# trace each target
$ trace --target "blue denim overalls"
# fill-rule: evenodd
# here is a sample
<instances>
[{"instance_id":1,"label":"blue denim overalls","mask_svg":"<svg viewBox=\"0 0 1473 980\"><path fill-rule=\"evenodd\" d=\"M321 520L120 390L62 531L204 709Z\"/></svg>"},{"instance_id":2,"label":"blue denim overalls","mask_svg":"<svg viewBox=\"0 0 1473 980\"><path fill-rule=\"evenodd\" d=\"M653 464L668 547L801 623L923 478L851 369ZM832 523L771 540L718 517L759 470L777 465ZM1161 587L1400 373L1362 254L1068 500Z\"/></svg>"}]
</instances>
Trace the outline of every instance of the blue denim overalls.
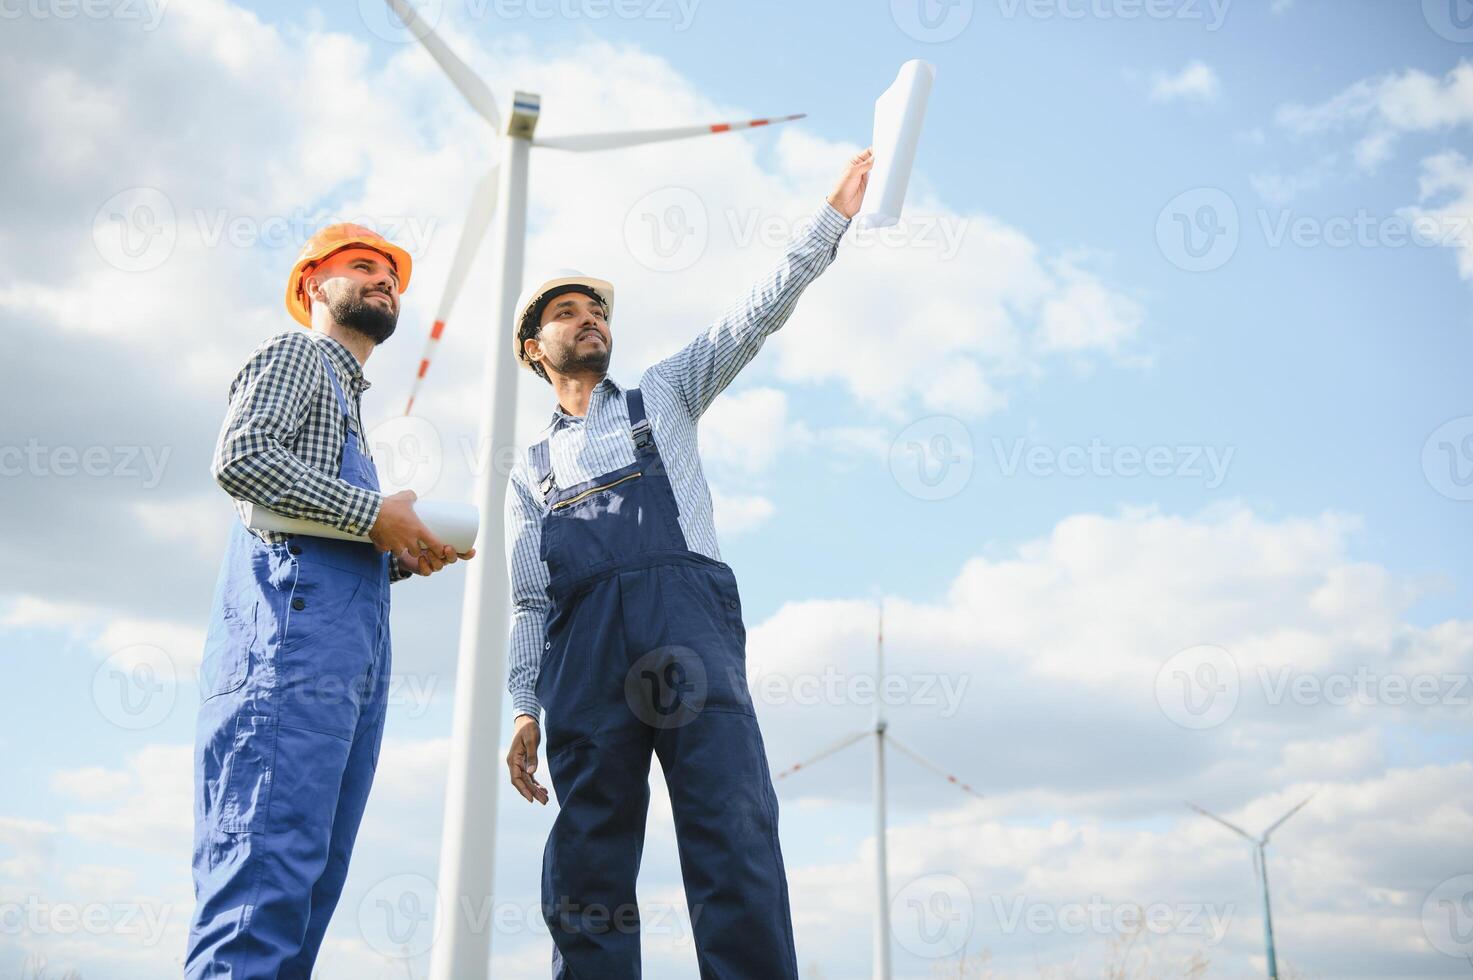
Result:
<instances>
[{"instance_id":1,"label":"blue denim overalls","mask_svg":"<svg viewBox=\"0 0 1473 980\"><path fill-rule=\"evenodd\" d=\"M352 847L374 775L383 729L390 664L388 562L372 545L299 535L281 544L266 544L236 521L219 576L200 677L201 697L195 748L195 822L193 868L196 905L189 932L185 973L187 978L308 978L346 877ZM325 353L318 349L346 423L339 477L354 486L379 490L374 464L359 448L356 421Z\"/></svg>"},{"instance_id":2,"label":"blue denim overalls","mask_svg":"<svg viewBox=\"0 0 1473 980\"><path fill-rule=\"evenodd\" d=\"M558 980L623 980L640 977L639 915L635 887L644 839L651 753L658 755L669 786L687 902L702 980L782 980L797 976L788 892L778 837L778 806L745 675L745 638L737 586L731 566L687 549L676 504L638 388L625 392L636 462L573 487L556 488L546 439L531 448L532 473L544 501L540 557L548 564L550 605L536 693L546 710L544 747L560 808L545 847L542 884L543 913L554 940L553 975Z\"/></svg>"}]
</instances>

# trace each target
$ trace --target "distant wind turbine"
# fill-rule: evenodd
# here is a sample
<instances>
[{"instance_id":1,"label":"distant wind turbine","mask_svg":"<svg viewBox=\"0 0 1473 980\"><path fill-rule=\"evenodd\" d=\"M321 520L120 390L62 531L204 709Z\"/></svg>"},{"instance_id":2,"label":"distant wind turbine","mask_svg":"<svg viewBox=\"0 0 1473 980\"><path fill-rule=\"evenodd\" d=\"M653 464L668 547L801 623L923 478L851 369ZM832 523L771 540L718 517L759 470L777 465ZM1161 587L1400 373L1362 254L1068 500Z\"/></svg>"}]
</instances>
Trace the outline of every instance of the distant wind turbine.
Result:
<instances>
[{"instance_id":1,"label":"distant wind turbine","mask_svg":"<svg viewBox=\"0 0 1473 980\"><path fill-rule=\"evenodd\" d=\"M777 779L783 779L811 766L870 736L874 736L874 788L876 843L876 927L873 950L873 980L891 980L889 897L886 834L886 803L885 748L887 743L965 792L979 799L985 798L979 792L902 743L887 731L887 721L883 718L882 699L877 695L883 684L883 604L880 605L877 642L876 697L873 727L845 737L814 756L777 774Z\"/></svg>"},{"instance_id":2,"label":"distant wind turbine","mask_svg":"<svg viewBox=\"0 0 1473 980\"><path fill-rule=\"evenodd\" d=\"M1187 802L1187 806L1218 823L1247 840L1254 845L1254 864L1255 872L1261 883L1262 891L1267 967L1269 980L1278 980L1278 973L1266 865L1266 847L1271 834L1308 803L1314 794L1292 808L1266 829L1260 837L1255 838L1242 829L1197 805Z\"/></svg>"}]
</instances>

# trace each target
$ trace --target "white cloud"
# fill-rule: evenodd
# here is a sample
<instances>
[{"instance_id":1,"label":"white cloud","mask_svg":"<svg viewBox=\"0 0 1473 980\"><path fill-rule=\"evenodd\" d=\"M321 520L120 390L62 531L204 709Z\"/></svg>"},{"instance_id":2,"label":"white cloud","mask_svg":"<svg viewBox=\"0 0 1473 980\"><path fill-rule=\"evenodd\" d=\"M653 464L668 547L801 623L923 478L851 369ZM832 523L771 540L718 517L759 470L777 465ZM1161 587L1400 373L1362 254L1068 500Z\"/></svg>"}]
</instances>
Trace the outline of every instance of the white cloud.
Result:
<instances>
[{"instance_id":1,"label":"white cloud","mask_svg":"<svg viewBox=\"0 0 1473 980\"><path fill-rule=\"evenodd\" d=\"M1459 272L1463 280L1473 280L1473 162L1458 151L1450 150L1425 158L1422 162L1418 196L1420 204L1402 209L1402 213L1414 222L1414 227L1425 230L1425 238L1456 249Z\"/></svg>"},{"instance_id":2,"label":"white cloud","mask_svg":"<svg viewBox=\"0 0 1473 980\"><path fill-rule=\"evenodd\" d=\"M1183 101L1208 102L1215 101L1221 95L1221 81L1216 72L1203 61L1193 61L1173 75L1158 71L1153 74L1150 93L1152 100L1160 102Z\"/></svg>"},{"instance_id":3,"label":"white cloud","mask_svg":"<svg viewBox=\"0 0 1473 980\"><path fill-rule=\"evenodd\" d=\"M1358 81L1318 105L1286 104L1277 111L1277 123L1300 137L1350 130L1360 133L1353 151L1357 164L1364 172L1373 172L1391 156L1396 140L1405 133L1437 132L1473 124L1473 63L1461 62L1440 79L1415 68Z\"/></svg>"}]
</instances>

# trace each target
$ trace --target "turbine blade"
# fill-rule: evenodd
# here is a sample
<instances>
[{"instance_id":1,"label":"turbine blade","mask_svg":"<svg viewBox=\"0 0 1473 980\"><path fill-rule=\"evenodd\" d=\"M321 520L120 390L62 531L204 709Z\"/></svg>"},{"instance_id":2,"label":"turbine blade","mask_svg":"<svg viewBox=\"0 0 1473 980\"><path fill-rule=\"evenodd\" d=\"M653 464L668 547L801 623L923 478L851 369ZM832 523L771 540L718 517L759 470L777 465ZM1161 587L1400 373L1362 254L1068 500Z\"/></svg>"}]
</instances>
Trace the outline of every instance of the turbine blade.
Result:
<instances>
[{"instance_id":1,"label":"turbine blade","mask_svg":"<svg viewBox=\"0 0 1473 980\"><path fill-rule=\"evenodd\" d=\"M833 755L852 744L872 734L871 730L864 730L846 737L805 761L794 765L776 775L775 779L782 779L814 764L819 761Z\"/></svg>"},{"instance_id":2,"label":"turbine blade","mask_svg":"<svg viewBox=\"0 0 1473 980\"><path fill-rule=\"evenodd\" d=\"M751 120L638 131L628 131L558 136L533 139L534 146L578 152L611 149L650 143L674 140L776 124L803 118L806 113Z\"/></svg>"},{"instance_id":3,"label":"turbine blade","mask_svg":"<svg viewBox=\"0 0 1473 980\"><path fill-rule=\"evenodd\" d=\"M1187 802L1186 805L1201 814L1211 819L1253 843L1258 844L1257 840L1239 827L1192 803Z\"/></svg>"},{"instance_id":4,"label":"turbine blade","mask_svg":"<svg viewBox=\"0 0 1473 980\"><path fill-rule=\"evenodd\" d=\"M421 19L408 0L387 0L405 26L423 45L478 114L489 122L493 130L499 133L501 126L500 117L493 94L484 81L442 41L432 28Z\"/></svg>"},{"instance_id":5,"label":"turbine blade","mask_svg":"<svg viewBox=\"0 0 1473 980\"><path fill-rule=\"evenodd\" d=\"M886 737L887 742L923 766L934 772L963 791L979 799L986 799L983 795L959 779L923 757L917 752L899 741L892 735L887 732Z\"/></svg>"},{"instance_id":6,"label":"turbine blade","mask_svg":"<svg viewBox=\"0 0 1473 980\"><path fill-rule=\"evenodd\" d=\"M1264 832L1262 836L1263 842L1267 843L1269 837L1275 830L1306 805L1312 799L1315 794L1313 792L1309 797L1291 809L1271 825Z\"/></svg>"},{"instance_id":7,"label":"turbine blade","mask_svg":"<svg viewBox=\"0 0 1473 980\"><path fill-rule=\"evenodd\" d=\"M411 414L414 401L423 383L435 350L438 346L450 313L467 276L472 262L496 209L499 184L499 167L492 167L477 183L467 210L461 234L431 331L426 341L406 406L405 415Z\"/></svg>"}]
</instances>

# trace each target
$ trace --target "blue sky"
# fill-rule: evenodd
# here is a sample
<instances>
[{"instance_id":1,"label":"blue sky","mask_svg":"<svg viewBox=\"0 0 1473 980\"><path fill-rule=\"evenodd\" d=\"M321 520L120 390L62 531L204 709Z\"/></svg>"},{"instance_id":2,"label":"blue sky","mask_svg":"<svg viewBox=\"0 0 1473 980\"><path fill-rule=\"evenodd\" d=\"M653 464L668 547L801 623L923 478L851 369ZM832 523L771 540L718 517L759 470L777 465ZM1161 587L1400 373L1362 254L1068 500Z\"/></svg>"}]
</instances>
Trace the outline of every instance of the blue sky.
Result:
<instances>
[{"instance_id":1,"label":"blue sky","mask_svg":"<svg viewBox=\"0 0 1473 980\"><path fill-rule=\"evenodd\" d=\"M872 667L874 602L885 598L889 670L907 678L906 702L891 707L895 735L987 794L976 802L892 754L890 861L896 908L945 893L967 912L937 946L897 913L895 976L927 977L964 947L1007 977L1099 973L1115 931L1057 925L1094 902L1165 907L1178 926L1148 943L1173 977L1199 952L1215 977L1263 975L1256 888L1242 843L1181 806L1189 798L1258 829L1313 792L1316 800L1280 832L1270 862L1281 960L1305 976L1454 976L1463 920L1441 919L1439 900L1473 892L1473 761L1467 749L1473 660L1473 571L1466 557L1473 448L1469 291L1473 284L1473 43L1438 4L1278 0L1256 4L982 1L932 8L949 40L914 37L909 4L696 3L684 30L666 17L527 16L520 4L421 4L505 104L515 85L543 94L539 135L807 112L800 124L616 154L534 157L528 263L605 270L621 289L612 374L625 382L698 331L775 260L779 242L741 240L735 229L754 216L786 229L819 204L848 154L867 143L873 100L909 57L938 68L902 237L894 245L844 240L835 264L701 424L724 558L737 570L771 766L781 770L869 720L855 683ZM369 361L366 413L389 443L475 179L494 158L485 130L422 51L385 32L374 2L323 7L202 0L67 19L43 3L9 19L0 49L6 166L0 320L15 352L1 367L8 543L0 571L0 739L9 767L0 796L0 977L19 974L28 955L93 976L157 977L180 957L188 911L189 756L199 644L230 510L206 469L230 377L256 342L289 326L278 297L299 239L266 233L300 214L349 214L423 225L399 334ZM322 977L407 975L374 919L376 904L435 878L460 594L455 571L395 588L396 695L379 782L321 969ZM778 788L804 976L867 977L873 840L867 758L853 748ZM446 499L468 495L489 290L488 245L452 317L413 430L439 446L415 489ZM534 900L547 812L501 795L495 902L513 912ZM675 200L710 221L701 254L672 272L656 269L626 223ZM657 772L641 898L656 916L683 914L670 818ZM108 214L149 202L177 240L157 261L130 264L109 233ZM541 976L548 940L534 925L501 929L492 942L497 976ZM1171 685L1225 668L1238 686L1202 726ZM1179 232L1206 201L1228 244L1196 272ZM676 930L645 937L650 976L690 976L695 958ZM550 393L527 374L517 390L519 439L546 422ZM60 448L103 448L101 476L72 475ZM840 695L799 703L792 692L837 672ZM1438 244L1397 242L1417 215L1438 230ZM1131 451L1164 453L1165 475L1142 475ZM1018 907L1056 923L1029 931L1004 921ZM1095 451L1104 468L1071 477L1057 468ZM942 475L944 494L918 491L917 462ZM240 243L209 237L220 218L241 222ZM91 931L53 919L91 909L102 919ZM1189 925L1223 912L1220 935ZM34 443L41 465L12 465ZM1428 683L1423 704L1396 693Z\"/></svg>"}]
</instances>

